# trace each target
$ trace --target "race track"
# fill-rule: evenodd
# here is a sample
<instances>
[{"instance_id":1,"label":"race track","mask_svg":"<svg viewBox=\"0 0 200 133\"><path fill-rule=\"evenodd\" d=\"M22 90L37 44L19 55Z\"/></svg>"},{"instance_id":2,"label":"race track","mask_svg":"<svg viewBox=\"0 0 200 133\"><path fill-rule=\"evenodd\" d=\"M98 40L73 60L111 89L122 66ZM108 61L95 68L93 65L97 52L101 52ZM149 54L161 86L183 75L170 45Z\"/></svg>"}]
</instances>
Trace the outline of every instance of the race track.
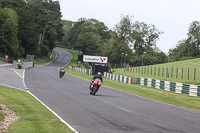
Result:
<instances>
[{"instance_id":1,"label":"race track","mask_svg":"<svg viewBox=\"0 0 200 133\"><path fill-rule=\"evenodd\" d=\"M89 93L89 81L82 79L66 74L63 78L59 78L58 72L57 68L62 66L69 62L71 58L71 54L63 50L56 49L58 56L53 62L48 65L40 67L36 67L26 70L25 77L25 82L29 90L43 102L53 110L73 127L80 133L200 133L200 112L154 101L130 94L104 86L101 87L96 96L91 96Z\"/></svg>"}]
</instances>

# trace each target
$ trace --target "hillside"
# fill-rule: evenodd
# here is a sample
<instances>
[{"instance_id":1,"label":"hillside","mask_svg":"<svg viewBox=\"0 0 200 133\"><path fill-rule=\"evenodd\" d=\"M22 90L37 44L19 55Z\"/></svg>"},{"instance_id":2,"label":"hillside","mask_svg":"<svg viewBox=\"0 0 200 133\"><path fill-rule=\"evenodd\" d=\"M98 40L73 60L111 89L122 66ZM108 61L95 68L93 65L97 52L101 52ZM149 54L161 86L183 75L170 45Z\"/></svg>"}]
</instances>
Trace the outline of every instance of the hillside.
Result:
<instances>
[{"instance_id":1,"label":"hillside","mask_svg":"<svg viewBox=\"0 0 200 133\"><path fill-rule=\"evenodd\" d=\"M116 69L113 69L115 75L116 74L121 74L129 76L137 77L154 78L159 79L172 81L177 82L182 82L187 83L200 84L200 58L195 58L197 59L193 59L181 61L166 63L162 64L150 65L151 66L136 67L126 68L125 70L120 68ZM169 66L169 71L168 69Z\"/></svg>"}]
</instances>

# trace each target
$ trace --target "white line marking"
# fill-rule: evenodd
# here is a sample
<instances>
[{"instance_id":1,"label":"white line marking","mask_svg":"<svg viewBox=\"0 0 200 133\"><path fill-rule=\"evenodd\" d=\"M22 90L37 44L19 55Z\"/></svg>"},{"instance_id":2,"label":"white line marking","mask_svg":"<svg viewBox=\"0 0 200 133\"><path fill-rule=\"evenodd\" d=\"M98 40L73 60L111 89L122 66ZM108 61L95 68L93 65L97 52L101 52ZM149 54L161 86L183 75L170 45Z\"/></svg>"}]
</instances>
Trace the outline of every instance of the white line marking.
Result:
<instances>
[{"instance_id":1,"label":"white line marking","mask_svg":"<svg viewBox=\"0 0 200 133\"><path fill-rule=\"evenodd\" d=\"M25 69L23 72L24 77L23 75L23 84L26 90L28 91L28 89L25 83Z\"/></svg>"},{"instance_id":2,"label":"white line marking","mask_svg":"<svg viewBox=\"0 0 200 133\"><path fill-rule=\"evenodd\" d=\"M39 99L29 91L27 92L34 97L36 99L44 106L53 113L56 117L60 119L60 121L64 123L66 125L73 131L76 133L78 133L75 129L64 120L56 113L45 104Z\"/></svg>"},{"instance_id":3,"label":"white line marking","mask_svg":"<svg viewBox=\"0 0 200 133\"><path fill-rule=\"evenodd\" d=\"M24 75L22 76L15 69L10 69L15 72L18 76L23 79L24 78ZM22 70L24 72L24 70ZM24 73L23 74L24 74Z\"/></svg>"},{"instance_id":4,"label":"white line marking","mask_svg":"<svg viewBox=\"0 0 200 133\"><path fill-rule=\"evenodd\" d=\"M50 111L58 118L59 118L59 120L65 124L67 126L73 131L76 133L78 133L78 131L77 131L69 124L56 113L49 107L45 104L38 98L28 90L28 88L25 83L25 72L24 70L24 74L23 81L24 85L28 93L31 95L37 100ZM55 60L57 56L57 52L56 55L56 56L54 60L49 63L49 64ZM44 66L48 65L46 64L47 65L42 65Z\"/></svg>"},{"instance_id":5,"label":"white line marking","mask_svg":"<svg viewBox=\"0 0 200 133\"><path fill-rule=\"evenodd\" d=\"M26 91L25 90L21 89L20 88L9 85L1 83L0 84L0 85L4 86L18 90L22 91Z\"/></svg>"}]
</instances>

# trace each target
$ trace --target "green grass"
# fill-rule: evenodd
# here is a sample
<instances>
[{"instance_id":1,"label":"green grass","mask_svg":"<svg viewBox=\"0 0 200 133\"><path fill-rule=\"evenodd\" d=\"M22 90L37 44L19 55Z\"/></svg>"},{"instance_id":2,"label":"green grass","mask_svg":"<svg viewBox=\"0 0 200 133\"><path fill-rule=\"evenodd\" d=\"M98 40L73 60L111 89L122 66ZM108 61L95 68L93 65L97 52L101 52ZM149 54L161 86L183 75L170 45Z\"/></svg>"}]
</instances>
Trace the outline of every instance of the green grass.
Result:
<instances>
[{"instance_id":1,"label":"green grass","mask_svg":"<svg viewBox=\"0 0 200 133\"><path fill-rule=\"evenodd\" d=\"M21 77L24 77L24 69L11 69L18 73Z\"/></svg>"},{"instance_id":2,"label":"green grass","mask_svg":"<svg viewBox=\"0 0 200 133\"><path fill-rule=\"evenodd\" d=\"M0 113L0 121L3 120L4 116L4 115L1 111Z\"/></svg>"},{"instance_id":3,"label":"green grass","mask_svg":"<svg viewBox=\"0 0 200 133\"><path fill-rule=\"evenodd\" d=\"M7 63L7 62L0 60L0 63Z\"/></svg>"},{"instance_id":4,"label":"green grass","mask_svg":"<svg viewBox=\"0 0 200 133\"><path fill-rule=\"evenodd\" d=\"M139 77L149 78L153 78L162 80L166 80L176 82L188 83L195 84L200 84L200 58L196 58L198 59L184 60L186 61L171 62L168 64L169 63L160 64L149 66L144 66L143 69L143 75L142 72L142 67L132 68L128 71L130 72L124 72L124 69L118 68L119 69L114 69L114 74L120 74L128 76ZM169 65L169 76L168 78L166 72ZM196 72L195 81L194 78L194 73L196 67ZM189 69L189 81L188 78L188 67ZM162 76L162 71L164 67L164 71ZM159 72L159 68L160 70L160 75ZM151 69L152 67L152 71L151 73ZM183 73L182 75L182 71L183 69ZM183 78L182 80L182 76L183 74ZM179 72L178 73L178 74L175 73ZM178 72L177 70L178 67ZM136 71L137 68L137 73ZM149 69L149 74L148 72ZM173 66L173 70L172 68Z\"/></svg>"},{"instance_id":5,"label":"green grass","mask_svg":"<svg viewBox=\"0 0 200 133\"><path fill-rule=\"evenodd\" d=\"M0 103L7 105L7 107L15 111L17 116L20 116L20 120L17 121L13 123L9 126L8 133L72 133L72 131L64 124L54 115L45 107L29 94L25 92L8 88L4 87L0 87Z\"/></svg>"},{"instance_id":6,"label":"green grass","mask_svg":"<svg viewBox=\"0 0 200 133\"><path fill-rule=\"evenodd\" d=\"M108 79L104 78L104 85L110 87L114 88L127 92L140 96L158 101L165 103L171 104L188 108L198 110L200 110L200 97L192 97L188 95L184 94L177 94L173 92L168 92L164 90L157 89L144 86L143 86L132 84L131 85ZM75 76L80 77L84 79L90 80L92 77L91 75L87 75L82 73L67 69L69 68L67 66L66 68L67 72ZM75 56L72 56L76 58L78 54L78 51L66 50L70 52L74 55ZM71 65L76 65L74 64L78 61L76 59L72 59L72 61L68 64ZM121 74L125 75L122 71Z\"/></svg>"},{"instance_id":7,"label":"green grass","mask_svg":"<svg viewBox=\"0 0 200 133\"><path fill-rule=\"evenodd\" d=\"M4 116L4 113L0 112L0 121L3 120ZM2 110L1 106L0 105L0 110Z\"/></svg>"},{"instance_id":8,"label":"green grass","mask_svg":"<svg viewBox=\"0 0 200 133\"><path fill-rule=\"evenodd\" d=\"M43 65L50 62L55 59L56 55L56 53L53 49L52 53L52 57L50 59L48 55L48 57L45 57L34 59L34 66L38 66Z\"/></svg>"}]
</instances>

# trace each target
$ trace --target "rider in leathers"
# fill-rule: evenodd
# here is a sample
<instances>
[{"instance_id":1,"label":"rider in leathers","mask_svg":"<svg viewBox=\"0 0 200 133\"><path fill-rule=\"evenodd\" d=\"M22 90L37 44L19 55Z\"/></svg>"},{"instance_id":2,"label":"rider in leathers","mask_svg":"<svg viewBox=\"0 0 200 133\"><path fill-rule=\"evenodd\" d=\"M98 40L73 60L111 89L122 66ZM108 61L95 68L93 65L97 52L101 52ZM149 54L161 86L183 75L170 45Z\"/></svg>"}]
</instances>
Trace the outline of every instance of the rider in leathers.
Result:
<instances>
[{"instance_id":1,"label":"rider in leathers","mask_svg":"<svg viewBox=\"0 0 200 133\"><path fill-rule=\"evenodd\" d=\"M59 75L63 74L64 76L65 72L65 71L64 67L62 67L59 72Z\"/></svg>"},{"instance_id":2,"label":"rider in leathers","mask_svg":"<svg viewBox=\"0 0 200 133\"><path fill-rule=\"evenodd\" d=\"M93 81L90 83L90 88L91 90L91 86L94 80L98 78L100 79L103 84L103 79L101 73L102 72L98 72L91 80Z\"/></svg>"}]
</instances>

